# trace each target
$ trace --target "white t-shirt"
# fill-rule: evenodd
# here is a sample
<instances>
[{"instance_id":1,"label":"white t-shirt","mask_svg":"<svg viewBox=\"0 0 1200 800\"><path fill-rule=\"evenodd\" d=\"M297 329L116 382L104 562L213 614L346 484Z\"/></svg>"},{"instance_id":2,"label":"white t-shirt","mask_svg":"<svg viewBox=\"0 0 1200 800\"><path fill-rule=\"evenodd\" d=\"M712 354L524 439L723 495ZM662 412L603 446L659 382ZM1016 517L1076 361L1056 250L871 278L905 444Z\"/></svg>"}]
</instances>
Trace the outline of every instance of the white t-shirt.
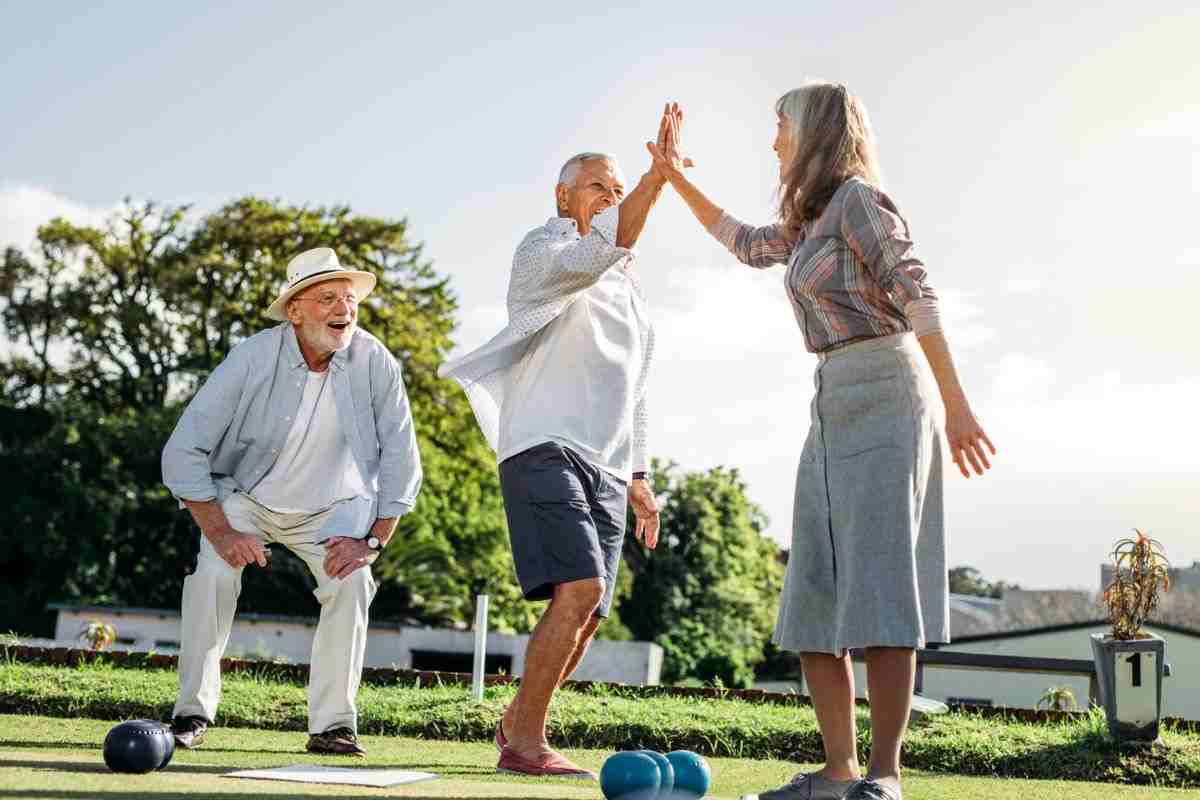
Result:
<instances>
[{"instance_id":1,"label":"white t-shirt","mask_svg":"<svg viewBox=\"0 0 1200 800\"><path fill-rule=\"evenodd\" d=\"M283 513L313 513L325 510L341 501L366 495L365 485L354 460L337 411L331 383L326 372L309 371L298 411L283 447L271 468L250 493L253 499L269 509Z\"/></svg>"},{"instance_id":2,"label":"white t-shirt","mask_svg":"<svg viewBox=\"0 0 1200 800\"><path fill-rule=\"evenodd\" d=\"M630 481L634 457L634 408L643 373L643 361L651 331L646 306L631 273L619 266L605 270L596 283L583 292L561 315L536 334L511 373L500 416L497 458L502 460L544 442L555 441L578 452L582 457L624 481Z\"/></svg>"}]
</instances>

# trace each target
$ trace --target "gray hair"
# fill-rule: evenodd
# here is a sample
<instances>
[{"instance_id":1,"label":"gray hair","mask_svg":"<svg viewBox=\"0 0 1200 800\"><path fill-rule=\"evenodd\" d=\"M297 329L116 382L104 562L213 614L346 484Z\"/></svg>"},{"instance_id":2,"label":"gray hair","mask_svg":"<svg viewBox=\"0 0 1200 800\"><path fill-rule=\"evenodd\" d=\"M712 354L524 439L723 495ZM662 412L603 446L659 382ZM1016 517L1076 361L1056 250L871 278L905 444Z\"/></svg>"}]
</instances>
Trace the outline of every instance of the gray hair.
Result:
<instances>
[{"instance_id":1,"label":"gray hair","mask_svg":"<svg viewBox=\"0 0 1200 800\"><path fill-rule=\"evenodd\" d=\"M606 153L596 152L584 152L573 156L565 162L560 171L557 184L571 185L577 176L583 164L588 161L600 159L610 162L616 172L617 164L615 156Z\"/></svg>"}]
</instances>

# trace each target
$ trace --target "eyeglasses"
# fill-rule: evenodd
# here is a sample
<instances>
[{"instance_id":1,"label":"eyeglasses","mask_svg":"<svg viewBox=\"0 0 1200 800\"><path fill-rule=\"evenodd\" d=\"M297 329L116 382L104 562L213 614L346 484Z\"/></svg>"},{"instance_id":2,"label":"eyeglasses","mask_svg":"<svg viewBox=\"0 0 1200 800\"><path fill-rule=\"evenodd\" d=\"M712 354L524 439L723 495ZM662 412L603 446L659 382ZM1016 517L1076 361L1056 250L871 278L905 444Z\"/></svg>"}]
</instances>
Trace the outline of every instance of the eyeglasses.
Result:
<instances>
[{"instance_id":1,"label":"eyeglasses","mask_svg":"<svg viewBox=\"0 0 1200 800\"><path fill-rule=\"evenodd\" d=\"M332 292L326 292L314 297L297 297L292 299L297 300L306 300L315 302L323 309L331 309L337 304L338 300L342 300L350 307L356 307L359 301L355 294L349 293L338 295Z\"/></svg>"}]
</instances>

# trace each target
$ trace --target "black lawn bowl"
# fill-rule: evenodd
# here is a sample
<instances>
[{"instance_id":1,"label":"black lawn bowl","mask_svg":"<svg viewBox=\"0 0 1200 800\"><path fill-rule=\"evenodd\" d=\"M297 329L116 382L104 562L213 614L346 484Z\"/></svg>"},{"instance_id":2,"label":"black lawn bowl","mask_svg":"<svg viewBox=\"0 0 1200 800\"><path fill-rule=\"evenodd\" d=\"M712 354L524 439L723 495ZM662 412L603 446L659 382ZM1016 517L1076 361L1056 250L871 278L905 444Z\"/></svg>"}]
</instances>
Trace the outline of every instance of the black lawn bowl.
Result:
<instances>
[{"instance_id":1,"label":"black lawn bowl","mask_svg":"<svg viewBox=\"0 0 1200 800\"><path fill-rule=\"evenodd\" d=\"M174 752L174 739L170 730L160 722L148 720L134 720L121 723L110 730L104 741L103 752L106 765L116 773L146 773L164 768L170 761Z\"/></svg>"}]
</instances>

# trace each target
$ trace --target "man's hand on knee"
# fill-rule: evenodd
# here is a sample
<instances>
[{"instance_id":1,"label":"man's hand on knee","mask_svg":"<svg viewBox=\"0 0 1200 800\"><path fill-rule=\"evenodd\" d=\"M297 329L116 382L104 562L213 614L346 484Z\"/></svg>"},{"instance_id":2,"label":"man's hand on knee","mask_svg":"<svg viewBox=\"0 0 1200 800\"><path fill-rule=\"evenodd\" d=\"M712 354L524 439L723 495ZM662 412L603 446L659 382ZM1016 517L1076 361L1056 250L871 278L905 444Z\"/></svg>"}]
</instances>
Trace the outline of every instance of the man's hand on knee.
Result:
<instances>
[{"instance_id":1,"label":"man's hand on knee","mask_svg":"<svg viewBox=\"0 0 1200 800\"><path fill-rule=\"evenodd\" d=\"M377 552L369 547L364 540L355 538L341 537L333 537L325 542L326 554L324 561L324 568L327 575L339 579L346 577L355 571L374 562Z\"/></svg>"},{"instance_id":2,"label":"man's hand on knee","mask_svg":"<svg viewBox=\"0 0 1200 800\"><path fill-rule=\"evenodd\" d=\"M230 527L225 531L214 533L206 533L215 550L232 567L239 569L252 563L256 563L261 567L266 567L269 559L269 551L262 539L255 535L240 532Z\"/></svg>"}]
</instances>

